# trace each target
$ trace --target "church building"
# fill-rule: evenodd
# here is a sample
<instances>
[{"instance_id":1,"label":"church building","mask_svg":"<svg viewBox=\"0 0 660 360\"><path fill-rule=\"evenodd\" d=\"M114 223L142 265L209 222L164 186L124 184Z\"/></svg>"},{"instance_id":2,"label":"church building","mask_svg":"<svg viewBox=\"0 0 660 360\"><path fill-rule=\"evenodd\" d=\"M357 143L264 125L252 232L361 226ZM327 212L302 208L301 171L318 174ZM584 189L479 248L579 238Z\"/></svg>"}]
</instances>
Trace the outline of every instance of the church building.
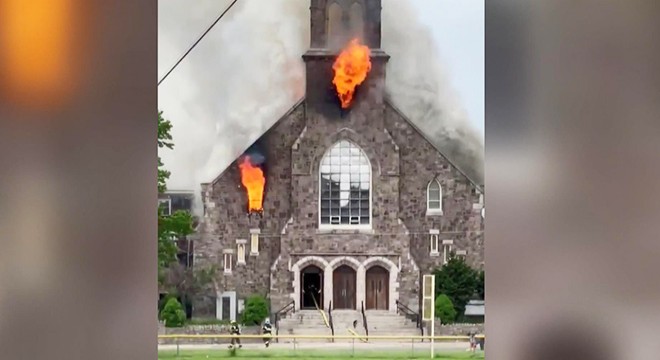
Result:
<instances>
[{"instance_id":1,"label":"church building","mask_svg":"<svg viewBox=\"0 0 660 360\"><path fill-rule=\"evenodd\" d=\"M247 144L244 152L211 182L202 184L203 215L194 249L195 264L215 264L218 268L213 291L217 302L211 305L219 319L236 319L246 298L259 294L268 298L273 313L286 306L296 309L375 310L396 313L399 305L418 312L421 308L421 278L443 265L451 253L463 257L473 268L484 268L484 227L483 188L469 178L431 143L426 136L394 106L385 90L388 54L381 49L381 0L311 0L310 12L311 24L310 49L302 56L306 69L306 94L253 144ZM194 311L205 311L201 303Z\"/></svg>"}]
</instances>

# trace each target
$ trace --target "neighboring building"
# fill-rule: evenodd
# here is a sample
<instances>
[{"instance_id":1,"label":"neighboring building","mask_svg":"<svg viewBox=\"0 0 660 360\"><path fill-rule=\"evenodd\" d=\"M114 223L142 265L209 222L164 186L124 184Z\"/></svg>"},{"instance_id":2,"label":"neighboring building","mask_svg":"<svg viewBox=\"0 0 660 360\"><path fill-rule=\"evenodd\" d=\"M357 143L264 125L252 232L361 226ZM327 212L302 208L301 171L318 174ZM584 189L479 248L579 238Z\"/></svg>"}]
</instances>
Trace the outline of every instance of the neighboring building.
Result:
<instances>
[{"instance_id":1,"label":"neighboring building","mask_svg":"<svg viewBox=\"0 0 660 360\"><path fill-rule=\"evenodd\" d=\"M485 300L470 300L465 307L464 319L468 322L477 323L483 323L485 319Z\"/></svg>"},{"instance_id":2,"label":"neighboring building","mask_svg":"<svg viewBox=\"0 0 660 360\"><path fill-rule=\"evenodd\" d=\"M180 210L183 211L187 211L192 213L193 209L194 195L194 191L182 190L169 190L164 193L159 195L158 199L159 205L164 215L168 216ZM194 255L194 235L189 236L176 239L173 239L177 244L178 249L177 258L180 264L186 267L192 267ZM198 223L198 219L193 216L193 228L197 227Z\"/></svg>"},{"instance_id":3,"label":"neighboring building","mask_svg":"<svg viewBox=\"0 0 660 360\"><path fill-rule=\"evenodd\" d=\"M182 191L172 190L158 195L158 203L163 215L169 216L177 211L188 211L192 213L194 195L194 191ZM189 268L193 266L194 252L194 234L189 236L171 239L176 243L178 249L177 256L178 263L184 267ZM188 319L192 316L192 303L183 303ZM167 293L164 288L159 288L159 309L163 300ZM193 216L193 227L197 227L198 220Z\"/></svg>"},{"instance_id":4,"label":"neighboring building","mask_svg":"<svg viewBox=\"0 0 660 360\"><path fill-rule=\"evenodd\" d=\"M266 178L262 213L248 215L248 201L239 166L245 159L242 155L213 181L202 185L204 213L194 250L196 264L216 264L220 270L212 291L216 303L197 303L194 310L199 316L215 314L219 318L235 319L243 300L254 293L269 297L273 312L293 301L296 309L331 306L335 309L375 309L397 311L397 301L416 311L420 308L421 276L444 264L450 251L454 251L476 269L484 265L483 189L471 180L436 148L391 102L383 90L388 56L381 48L381 2L377 0L311 0L311 49L303 55L307 73L305 97L297 103L244 153L257 161ZM372 67L365 82L358 88L350 108L342 111L332 83L332 65L338 53L336 44L345 44L351 36L358 36L371 50Z\"/></svg>"}]
</instances>

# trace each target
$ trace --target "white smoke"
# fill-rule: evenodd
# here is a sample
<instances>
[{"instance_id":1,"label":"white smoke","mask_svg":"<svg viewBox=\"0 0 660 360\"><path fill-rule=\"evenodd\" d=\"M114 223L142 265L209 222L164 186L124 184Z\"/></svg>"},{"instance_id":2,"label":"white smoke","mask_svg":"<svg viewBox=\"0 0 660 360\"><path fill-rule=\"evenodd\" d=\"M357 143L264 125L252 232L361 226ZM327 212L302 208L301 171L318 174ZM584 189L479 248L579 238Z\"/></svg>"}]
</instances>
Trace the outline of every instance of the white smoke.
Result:
<instances>
[{"instance_id":1,"label":"white smoke","mask_svg":"<svg viewBox=\"0 0 660 360\"><path fill-rule=\"evenodd\" d=\"M193 190L199 195L200 183L211 181L304 95L304 68L301 56L309 46L309 0L240 0L159 87L159 108L173 124L174 150L165 150L160 153L166 167L172 173L167 188ZM407 1L383 0L383 49L392 56L387 72L387 89L395 103L412 121L432 138L465 172L481 181L483 164L483 145L476 131L470 127L466 114L449 89L429 30L422 27ZM159 77L163 75L231 2L227 0L168 0L159 3Z\"/></svg>"},{"instance_id":2,"label":"white smoke","mask_svg":"<svg viewBox=\"0 0 660 360\"><path fill-rule=\"evenodd\" d=\"M478 184L483 182L484 148L482 139L470 123L467 113L457 97L443 69L443 64L430 30L419 22L417 14L407 1L393 0L382 0L382 47L391 57L388 64L386 76L386 89L393 103L441 149L445 155Z\"/></svg>"}]
</instances>

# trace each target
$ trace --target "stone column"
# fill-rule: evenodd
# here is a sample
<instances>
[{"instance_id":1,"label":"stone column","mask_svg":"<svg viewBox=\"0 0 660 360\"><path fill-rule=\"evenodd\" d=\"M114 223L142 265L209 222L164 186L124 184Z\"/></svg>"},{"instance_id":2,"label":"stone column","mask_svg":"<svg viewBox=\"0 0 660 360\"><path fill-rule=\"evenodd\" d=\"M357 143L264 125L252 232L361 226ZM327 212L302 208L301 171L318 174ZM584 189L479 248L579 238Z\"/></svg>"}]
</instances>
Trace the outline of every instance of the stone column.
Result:
<instances>
[{"instance_id":1,"label":"stone column","mask_svg":"<svg viewBox=\"0 0 660 360\"><path fill-rule=\"evenodd\" d=\"M324 273L323 280L324 281L323 288L323 295L324 303L323 305L324 309L328 309L330 303L333 299L333 272L331 264L327 264L324 269Z\"/></svg>"},{"instance_id":2,"label":"stone column","mask_svg":"<svg viewBox=\"0 0 660 360\"><path fill-rule=\"evenodd\" d=\"M366 271L365 267L362 263L358 268L356 274L357 277L356 282L356 302L357 300L356 308L358 311L362 309L361 308L362 303L366 301ZM365 305L366 308L366 302Z\"/></svg>"}]
</instances>

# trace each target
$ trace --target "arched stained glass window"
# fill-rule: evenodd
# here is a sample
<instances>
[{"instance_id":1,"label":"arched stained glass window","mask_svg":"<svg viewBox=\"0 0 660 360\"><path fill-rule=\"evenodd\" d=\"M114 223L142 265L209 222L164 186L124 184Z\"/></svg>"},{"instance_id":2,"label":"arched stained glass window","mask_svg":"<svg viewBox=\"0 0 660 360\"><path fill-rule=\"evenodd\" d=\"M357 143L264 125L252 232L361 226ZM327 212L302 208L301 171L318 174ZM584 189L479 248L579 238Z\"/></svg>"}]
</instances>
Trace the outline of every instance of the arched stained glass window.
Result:
<instances>
[{"instance_id":1,"label":"arched stained glass window","mask_svg":"<svg viewBox=\"0 0 660 360\"><path fill-rule=\"evenodd\" d=\"M356 145L346 140L342 140L332 146L322 158L320 166L320 226L336 227L367 227L371 225L371 198L370 194L371 186L371 166L365 153Z\"/></svg>"}]
</instances>

